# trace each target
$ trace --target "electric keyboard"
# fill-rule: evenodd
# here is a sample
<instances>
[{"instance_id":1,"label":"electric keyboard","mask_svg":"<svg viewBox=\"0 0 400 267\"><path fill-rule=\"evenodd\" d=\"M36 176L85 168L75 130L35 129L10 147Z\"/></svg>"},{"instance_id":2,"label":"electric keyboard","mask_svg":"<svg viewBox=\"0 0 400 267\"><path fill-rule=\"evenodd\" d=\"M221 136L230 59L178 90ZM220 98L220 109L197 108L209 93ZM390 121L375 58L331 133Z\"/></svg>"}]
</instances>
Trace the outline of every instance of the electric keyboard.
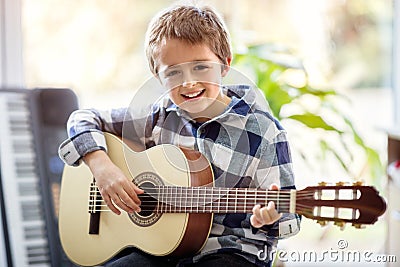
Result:
<instances>
[{"instance_id":1,"label":"electric keyboard","mask_svg":"<svg viewBox=\"0 0 400 267\"><path fill-rule=\"evenodd\" d=\"M0 223L0 266L18 267L31 266L73 266L66 257L61 248L58 233L58 197L63 164L57 155L58 145L67 138L65 124L70 113L77 108L77 102L75 94L70 89L0 89Z\"/></svg>"}]
</instances>

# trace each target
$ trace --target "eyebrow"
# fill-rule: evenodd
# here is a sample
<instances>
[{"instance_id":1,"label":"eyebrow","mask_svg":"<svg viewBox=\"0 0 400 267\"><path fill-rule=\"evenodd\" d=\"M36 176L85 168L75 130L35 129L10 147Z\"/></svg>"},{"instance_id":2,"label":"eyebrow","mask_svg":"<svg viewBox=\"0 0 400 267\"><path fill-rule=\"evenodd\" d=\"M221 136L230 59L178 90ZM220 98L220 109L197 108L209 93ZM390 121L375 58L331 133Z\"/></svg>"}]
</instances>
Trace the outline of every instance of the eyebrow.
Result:
<instances>
[{"instance_id":1,"label":"eyebrow","mask_svg":"<svg viewBox=\"0 0 400 267\"><path fill-rule=\"evenodd\" d=\"M176 67L176 66L188 63L197 62L211 62L221 64L223 63L219 62L213 61L209 59L194 59L196 60L180 63L176 64L168 65L163 69L160 69L156 72L159 73L163 72L170 68Z\"/></svg>"},{"instance_id":2,"label":"eyebrow","mask_svg":"<svg viewBox=\"0 0 400 267\"><path fill-rule=\"evenodd\" d=\"M217 63L218 62L208 60L206 59L196 59L196 60L185 62L176 64L168 65L166 68L174 67L178 65L182 65L187 63L198 62L213 62Z\"/></svg>"}]
</instances>

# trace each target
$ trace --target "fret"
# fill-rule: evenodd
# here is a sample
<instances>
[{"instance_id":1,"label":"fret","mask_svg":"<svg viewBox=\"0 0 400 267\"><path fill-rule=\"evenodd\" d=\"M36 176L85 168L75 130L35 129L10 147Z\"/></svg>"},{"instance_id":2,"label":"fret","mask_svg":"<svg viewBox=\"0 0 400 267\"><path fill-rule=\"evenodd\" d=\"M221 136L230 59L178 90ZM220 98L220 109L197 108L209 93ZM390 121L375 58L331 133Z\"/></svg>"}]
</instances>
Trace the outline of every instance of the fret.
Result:
<instances>
[{"instance_id":1,"label":"fret","mask_svg":"<svg viewBox=\"0 0 400 267\"><path fill-rule=\"evenodd\" d=\"M254 206L257 205L258 201L257 196L258 198L257 193L257 189L255 189L255 193L254 202Z\"/></svg>"},{"instance_id":2,"label":"fret","mask_svg":"<svg viewBox=\"0 0 400 267\"><path fill-rule=\"evenodd\" d=\"M160 187L158 188L159 192L160 206L159 208L160 212L160 213L164 212L164 208L163 210L164 204L164 200L163 195L164 197L163 190L165 188Z\"/></svg>"},{"instance_id":3,"label":"fret","mask_svg":"<svg viewBox=\"0 0 400 267\"><path fill-rule=\"evenodd\" d=\"M185 203L184 208L185 214L187 212L187 208L188 204L187 206L188 194L188 188L186 188L185 193Z\"/></svg>"},{"instance_id":4,"label":"fret","mask_svg":"<svg viewBox=\"0 0 400 267\"><path fill-rule=\"evenodd\" d=\"M199 188L197 187L195 187L196 191L197 191L197 195L195 199L197 200L196 205L196 212L199 213Z\"/></svg>"},{"instance_id":5,"label":"fret","mask_svg":"<svg viewBox=\"0 0 400 267\"><path fill-rule=\"evenodd\" d=\"M179 187L177 186L175 186L174 189L175 189L175 193L171 196L174 198L174 208L175 212L176 212L179 206L178 201L179 201L178 196L178 191Z\"/></svg>"},{"instance_id":6,"label":"fret","mask_svg":"<svg viewBox=\"0 0 400 267\"><path fill-rule=\"evenodd\" d=\"M178 193L175 197L176 198L180 198L179 199L179 209L182 209L182 194L183 196L182 192L182 188L183 190L182 186L178 186L180 187L177 187L177 192L179 188L180 193L179 196L180 197L178 197Z\"/></svg>"},{"instance_id":7,"label":"fret","mask_svg":"<svg viewBox=\"0 0 400 267\"><path fill-rule=\"evenodd\" d=\"M229 203L229 191L230 193L229 188L226 193L226 204L225 213L228 213Z\"/></svg>"},{"instance_id":8,"label":"fret","mask_svg":"<svg viewBox=\"0 0 400 267\"><path fill-rule=\"evenodd\" d=\"M218 204L217 213L220 213L220 204L221 200L220 202L221 197L220 192L220 188L218 188L218 196L217 200Z\"/></svg>"},{"instance_id":9,"label":"fret","mask_svg":"<svg viewBox=\"0 0 400 267\"><path fill-rule=\"evenodd\" d=\"M208 190L209 194L207 194L207 202L208 200L207 207L209 212L212 212L213 210L214 195L214 193L215 195L214 190L217 190L217 188L212 187L208 188L207 187L207 192Z\"/></svg>"},{"instance_id":10,"label":"fret","mask_svg":"<svg viewBox=\"0 0 400 267\"><path fill-rule=\"evenodd\" d=\"M173 199L173 198L175 187L169 187L169 190L167 191L170 191L168 195L166 196L168 196L168 200L171 212L175 211L174 210L174 201L177 199Z\"/></svg>"},{"instance_id":11,"label":"fret","mask_svg":"<svg viewBox=\"0 0 400 267\"><path fill-rule=\"evenodd\" d=\"M243 212L246 212L247 206L247 202L246 204L247 198L247 188L245 188L244 193L245 191L244 196L244 207Z\"/></svg>"},{"instance_id":12,"label":"fret","mask_svg":"<svg viewBox=\"0 0 400 267\"><path fill-rule=\"evenodd\" d=\"M193 195L194 196L193 192L193 188L189 188L191 189L191 194L190 205L190 209L189 209L192 213L193 211L193 197L194 199Z\"/></svg>"},{"instance_id":13,"label":"fret","mask_svg":"<svg viewBox=\"0 0 400 267\"><path fill-rule=\"evenodd\" d=\"M238 190L236 187L235 192L235 203L234 212L237 213L237 198Z\"/></svg>"},{"instance_id":14,"label":"fret","mask_svg":"<svg viewBox=\"0 0 400 267\"><path fill-rule=\"evenodd\" d=\"M276 207L276 208L278 211L279 213L280 207L280 198L279 193L280 195L280 190L277 190L277 197L276 204L277 202Z\"/></svg>"},{"instance_id":15,"label":"fret","mask_svg":"<svg viewBox=\"0 0 400 267\"><path fill-rule=\"evenodd\" d=\"M161 198L160 193L160 187L157 191L157 206L156 213L160 213L160 196Z\"/></svg>"},{"instance_id":16,"label":"fret","mask_svg":"<svg viewBox=\"0 0 400 267\"><path fill-rule=\"evenodd\" d=\"M172 202L170 198L170 197L172 194L172 192L173 188L171 187L167 187L167 196L166 194L167 200L167 205L168 203L170 213L172 213ZM171 188L171 193L169 192L170 190Z\"/></svg>"},{"instance_id":17,"label":"fret","mask_svg":"<svg viewBox=\"0 0 400 267\"><path fill-rule=\"evenodd\" d=\"M187 211L188 206L189 208L189 199L190 197L188 193L189 188L183 187L183 190L185 191L184 206L184 210L186 214Z\"/></svg>"},{"instance_id":18,"label":"fret","mask_svg":"<svg viewBox=\"0 0 400 267\"><path fill-rule=\"evenodd\" d=\"M162 191L162 212L167 212L166 197L166 189L167 188L163 187L161 188L160 189L161 193Z\"/></svg>"},{"instance_id":19,"label":"fret","mask_svg":"<svg viewBox=\"0 0 400 267\"><path fill-rule=\"evenodd\" d=\"M203 202L203 212L207 211L205 210L206 204L206 199L205 195L206 197L207 188L206 187L202 187L204 188L203 192L204 190L203 197L204 201Z\"/></svg>"},{"instance_id":20,"label":"fret","mask_svg":"<svg viewBox=\"0 0 400 267\"><path fill-rule=\"evenodd\" d=\"M211 187L210 189L209 187L210 192L209 203L209 211L212 212L213 212L214 200L215 192L215 188Z\"/></svg>"},{"instance_id":21,"label":"fret","mask_svg":"<svg viewBox=\"0 0 400 267\"><path fill-rule=\"evenodd\" d=\"M163 202L164 208L164 212L168 212L169 205L168 204L168 197L167 199L168 193L168 189L167 187L163 189L164 197Z\"/></svg>"}]
</instances>

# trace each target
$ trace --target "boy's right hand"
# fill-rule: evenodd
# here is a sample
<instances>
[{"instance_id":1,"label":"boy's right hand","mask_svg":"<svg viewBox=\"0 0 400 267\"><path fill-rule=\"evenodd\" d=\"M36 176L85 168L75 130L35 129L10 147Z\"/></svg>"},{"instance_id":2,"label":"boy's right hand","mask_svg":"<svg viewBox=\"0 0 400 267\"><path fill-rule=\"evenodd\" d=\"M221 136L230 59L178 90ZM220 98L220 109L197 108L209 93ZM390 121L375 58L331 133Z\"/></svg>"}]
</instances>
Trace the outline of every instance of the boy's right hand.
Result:
<instances>
[{"instance_id":1,"label":"boy's right hand","mask_svg":"<svg viewBox=\"0 0 400 267\"><path fill-rule=\"evenodd\" d=\"M140 205L141 203L138 194L144 193L144 191L136 186L133 182L126 178L126 177L119 167L117 167L103 150L99 150L86 154L83 161L88 165L95 178L96 183L103 199L111 211L119 215L121 212L117 207L131 214L133 211L140 212Z\"/></svg>"}]
</instances>

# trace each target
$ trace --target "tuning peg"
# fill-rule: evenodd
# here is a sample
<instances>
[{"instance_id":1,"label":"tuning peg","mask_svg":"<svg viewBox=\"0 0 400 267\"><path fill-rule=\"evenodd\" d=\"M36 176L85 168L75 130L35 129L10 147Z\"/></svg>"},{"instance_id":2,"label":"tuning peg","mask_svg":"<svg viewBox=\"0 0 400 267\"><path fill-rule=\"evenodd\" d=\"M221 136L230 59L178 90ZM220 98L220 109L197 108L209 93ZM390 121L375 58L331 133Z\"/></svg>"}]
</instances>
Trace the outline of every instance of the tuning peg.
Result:
<instances>
[{"instance_id":1,"label":"tuning peg","mask_svg":"<svg viewBox=\"0 0 400 267\"><path fill-rule=\"evenodd\" d=\"M343 186L345 183L341 181L340 181L336 183L336 186Z\"/></svg>"},{"instance_id":2,"label":"tuning peg","mask_svg":"<svg viewBox=\"0 0 400 267\"><path fill-rule=\"evenodd\" d=\"M357 181L352 184L355 186L362 186L363 184L363 182L361 181Z\"/></svg>"},{"instance_id":3,"label":"tuning peg","mask_svg":"<svg viewBox=\"0 0 400 267\"><path fill-rule=\"evenodd\" d=\"M345 222L339 221L341 222L337 221L333 223L335 224L334 225L338 226L340 229L340 230L344 230L345 226Z\"/></svg>"},{"instance_id":4,"label":"tuning peg","mask_svg":"<svg viewBox=\"0 0 400 267\"><path fill-rule=\"evenodd\" d=\"M365 225L356 223L354 223L351 225L357 229L365 229L366 228Z\"/></svg>"},{"instance_id":5,"label":"tuning peg","mask_svg":"<svg viewBox=\"0 0 400 267\"><path fill-rule=\"evenodd\" d=\"M326 182L322 181L317 184L320 186L325 186L328 184Z\"/></svg>"},{"instance_id":6,"label":"tuning peg","mask_svg":"<svg viewBox=\"0 0 400 267\"><path fill-rule=\"evenodd\" d=\"M327 225L327 221L323 220L317 220L317 223L321 225L322 226L326 226Z\"/></svg>"}]
</instances>

